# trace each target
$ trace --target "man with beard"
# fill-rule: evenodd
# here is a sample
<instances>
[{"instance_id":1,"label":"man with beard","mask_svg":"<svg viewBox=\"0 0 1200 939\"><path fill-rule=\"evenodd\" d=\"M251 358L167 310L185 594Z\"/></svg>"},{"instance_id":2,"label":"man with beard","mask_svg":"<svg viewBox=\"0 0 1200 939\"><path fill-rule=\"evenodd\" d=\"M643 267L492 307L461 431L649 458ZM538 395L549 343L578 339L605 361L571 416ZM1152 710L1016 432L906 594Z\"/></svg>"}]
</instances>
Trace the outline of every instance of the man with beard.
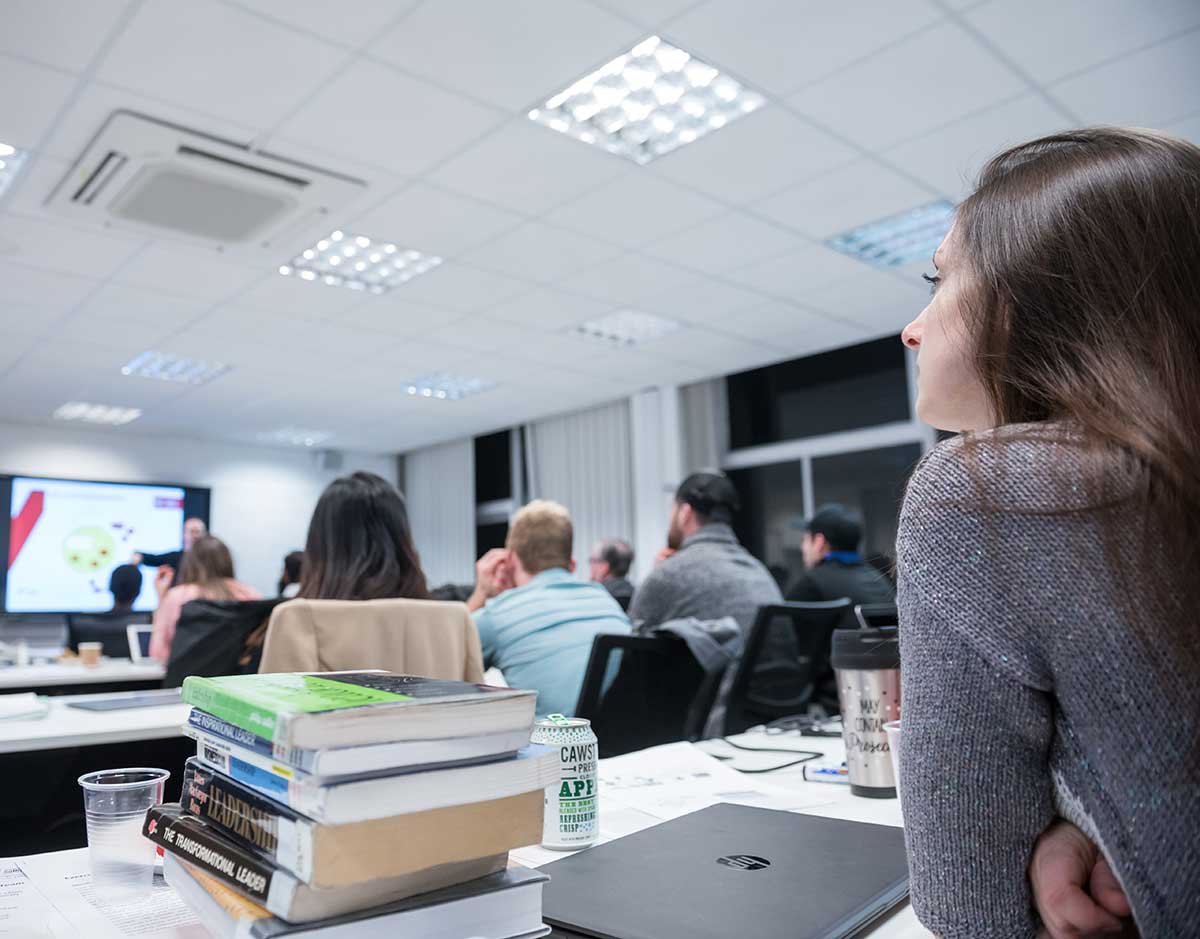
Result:
<instances>
[{"instance_id":1,"label":"man with beard","mask_svg":"<svg viewBox=\"0 0 1200 939\"><path fill-rule=\"evenodd\" d=\"M660 562L637 588L628 615L638 629L645 629L671 620L690 617L708 621L731 615L737 621L744 634L748 634L759 607L783 601L779 586L765 566L741 546L730 526L740 503L736 489L726 476L718 472L697 472L685 479L676 492L671 512L666 549L659 554Z\"/></svg>"}]
</instances>

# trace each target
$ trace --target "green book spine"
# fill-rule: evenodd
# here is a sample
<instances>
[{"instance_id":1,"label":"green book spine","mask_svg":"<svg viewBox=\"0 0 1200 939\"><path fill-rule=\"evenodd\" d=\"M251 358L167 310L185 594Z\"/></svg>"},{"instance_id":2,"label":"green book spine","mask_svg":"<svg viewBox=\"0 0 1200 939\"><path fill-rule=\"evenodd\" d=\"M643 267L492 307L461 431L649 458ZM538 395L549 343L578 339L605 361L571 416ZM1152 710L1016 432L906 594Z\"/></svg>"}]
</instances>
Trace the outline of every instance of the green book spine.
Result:
<instances>
[{"instance_id":1,"label":"green book spine","mask_svg":"<svg viewBox=\"0 0 1200 939\"><path fill-rule=\"evenodd\" d=\"M290 714L278 712L268 704L245 694L243 689L234 692L222 687L219 683L204 677L190 676L185 678L182 688L182 700L215 717L273 742L280 740L286 736L285 727Z\"/></svg>"}]
</instances>

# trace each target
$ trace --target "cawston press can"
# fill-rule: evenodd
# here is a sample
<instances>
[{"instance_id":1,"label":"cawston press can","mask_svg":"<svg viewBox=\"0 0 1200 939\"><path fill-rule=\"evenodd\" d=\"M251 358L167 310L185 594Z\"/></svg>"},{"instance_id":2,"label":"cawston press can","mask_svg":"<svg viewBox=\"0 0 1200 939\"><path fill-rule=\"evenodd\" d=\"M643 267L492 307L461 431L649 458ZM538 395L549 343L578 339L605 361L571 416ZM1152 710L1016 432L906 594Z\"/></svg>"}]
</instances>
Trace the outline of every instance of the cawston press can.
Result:
<instances>
[{"instance_id":1,"label":"cawston press can","mask_svg":"<svg viewBox=\"0 0 1200 939\"><path fill-rule=\"evenodd\" d=\"M544 794L544 825L542 847L554 850L575 850L592 845L598 839L597 740L588 720L555 714L535 723L530 742L556 748L559 752L560 778L558 783L546 787Z\"/></svg>"}]
</instances>

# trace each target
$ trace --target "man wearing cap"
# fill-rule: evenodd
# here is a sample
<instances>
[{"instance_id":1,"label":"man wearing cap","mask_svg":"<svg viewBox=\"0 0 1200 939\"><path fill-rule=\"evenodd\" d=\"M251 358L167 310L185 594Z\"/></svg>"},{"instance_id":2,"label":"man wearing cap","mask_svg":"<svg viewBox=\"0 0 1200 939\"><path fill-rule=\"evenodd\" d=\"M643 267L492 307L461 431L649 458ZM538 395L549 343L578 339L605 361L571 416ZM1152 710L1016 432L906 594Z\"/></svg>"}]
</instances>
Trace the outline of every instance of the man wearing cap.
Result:
<instances>
[{"instance_id":1,"label":"man wearing cap","mask_svg":"<svg viewBox=\"0 0 1200 939\"><path fill-rule=\"evenodd\" d=\"M730 525L740 504L737 490L723 473L701 471L686 478L676 492L670 518L666 549L660 556L662 560L637 588L628 614L638 629L652 627L668 621L688 617L710 620L732 615L744 633L748 634L759 607L783 601L780 589L767 568L740 545Z\"/></svg>"}]
</instances>

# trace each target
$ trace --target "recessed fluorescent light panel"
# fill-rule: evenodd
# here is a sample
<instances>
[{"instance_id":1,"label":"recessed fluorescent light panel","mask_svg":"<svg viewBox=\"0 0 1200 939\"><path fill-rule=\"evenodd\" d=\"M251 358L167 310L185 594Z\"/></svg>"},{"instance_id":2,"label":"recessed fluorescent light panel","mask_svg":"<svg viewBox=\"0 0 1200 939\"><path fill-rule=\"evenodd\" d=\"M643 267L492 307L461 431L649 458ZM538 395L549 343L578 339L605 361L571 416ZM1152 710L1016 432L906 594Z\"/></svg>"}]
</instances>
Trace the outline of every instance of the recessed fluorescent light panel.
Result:
<instances>
[{"instance_id":1,"label":"recessed fluorescent light panel","mask_svg":"<svg viewBox=\"0 0 1200 939\"><path fill-rule=\"evenodd\" d=\"M378 294L384 293L440 265L443 260L439 257L400 247L393 243L336 230L278 268L279 273L286 276L297 276L303 280Z\"/></svg>"},{"instance_id":2,"label":"recessed fluorescent light panel","mask_svg":"<svg viewBox=\"0 0 1200 939\"><path fill-rule=\"evenodd\" d=\"M331 439L332 433L290 427L286 427L274 431L257 435L258 439L264 442L282 444L292 446L303 446L308 447L317 446Z\"/></svg>"},{"instance_id":3,"label":"recessed fluorescent light panel","mask_svg":"<svg viewBox=\"0 0 1200 939\"><path fill-rule=\"evenodd\" d=\"M405 389L408 395L412 396L445 400L457 400L495 388L495 383L481 379L455 375L447 372L437 372L412 380L406 384Z\"/></svg>"},{"instance_id":4,"label":"recessed fluorescent light panel","mask_svg":"<svg viewBox=\"0 0 1200 939\"><path fill-rule=\"evenodd\" d=\"M123 375L134 376L195 385L205 384L228 371L230 367L222 363L214 363L172 355L155 351L147 351L137 356L121 369Z\"/></svg>"},{"instance_id":5,"label":"recessed fluorescent light panel","mask_svg":"<svg viewBox=\"0 0 1200 939\"><path fill-rule=\"evenodd\" d=\"M0 143L0 197L2 197L9 186L15 178L26 159L27 155L25 151L21 151L8 144Z\"/></svg>"},{"instance_id":6,"label":"recessed fluorescent light panel","mask_svg":"<svg viewBox=\"0 0 1200 939\"><path fill-rule=\"evenodd\" d=\"M622 310L581 324L571 329L571 333L613 346L631 347L661 338L680 329L682 324L667 318L631 310Z\"/></svg>"},{"instance_id":7,"label":"recessed fluorescent light panel","mask_svg":"<svg viewBox=\"0 0 1200 939\"><path fill-rule=\"evenodd\" d=\"M918 260L929 260L951 227L955 209L949 201L937 201L869 224L831 238L825 243L831 248L879 268L892 268Z\"/></svg>"},{"instance_id":8,"label":"recessed fluorescent light panel","mask_svg":"<svg viewBox=\"0 0 1200 939\"><path fill-rule=\"evenodd\" d=\"M766 98L708 64L653 35L627 52L587 75L528 113L530 119L554 130L642 164L696 140L765 105Z\"/></svg>"},{"instance_id":9,"label":"recessed fluorescent light panel","mask_svg":"<svg viewBox=\"0 0 1200 939\"><path fill-rule=\"evenodd\" d=\"M139 418L142 414L141 410L134 408L78 402L69 402L56 409L52 416L57 420L70 421L79 421L101 425L116 426L127 424Z\"/></svg>"}]
</instances>

